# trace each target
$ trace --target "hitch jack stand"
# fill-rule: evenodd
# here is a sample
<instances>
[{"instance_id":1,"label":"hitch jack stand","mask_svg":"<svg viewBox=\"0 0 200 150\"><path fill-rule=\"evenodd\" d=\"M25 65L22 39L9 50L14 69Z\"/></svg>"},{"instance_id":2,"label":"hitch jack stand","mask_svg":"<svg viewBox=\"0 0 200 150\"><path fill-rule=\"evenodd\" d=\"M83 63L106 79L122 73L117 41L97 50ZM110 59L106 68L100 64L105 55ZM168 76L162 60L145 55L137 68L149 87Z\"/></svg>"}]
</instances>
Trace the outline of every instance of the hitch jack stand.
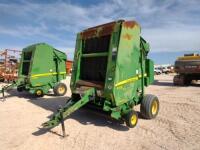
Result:
<instances>
[{"instance_id":1,"label":"hitch jack stand","mask_svg":"<svg viewBox=\"0 0 200 150\"><path fill-rule=\"evenodd\" d=\"M5 98L5 91L3 87L1 91L2 93L2 101L3 103L6 99Z\"/></svg>"},{"instance_id":2,"label":"hitch jack stand","mask_svg":"<svg viewBox=\"0 0 200 150\"><path fill-rule=\"evenodd\" d=\"M63 138L66 137L65 127L64 123L63 114L61 111L61 124L63 136Z\"/></svg>"}]
</instances>

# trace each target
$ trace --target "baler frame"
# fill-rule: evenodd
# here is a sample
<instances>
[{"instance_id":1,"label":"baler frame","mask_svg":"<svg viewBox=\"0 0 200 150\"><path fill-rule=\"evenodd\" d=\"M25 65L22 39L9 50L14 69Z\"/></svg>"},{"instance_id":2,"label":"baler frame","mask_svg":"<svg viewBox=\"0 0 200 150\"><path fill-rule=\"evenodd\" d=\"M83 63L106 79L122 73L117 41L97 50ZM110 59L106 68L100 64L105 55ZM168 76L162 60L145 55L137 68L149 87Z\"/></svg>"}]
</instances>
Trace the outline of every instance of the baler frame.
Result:
<instances>
[{"instance_id":1,"label":"baler frame","mask_svg":"<svg viewBox=\"0 0 200 150\"><path fill-rule=\"evenodd\" d=\"M159 108L159 102L157 97L152 95L144 95L144 86L147 86L152 83L154 79L153 62L149 59L146 58L149 51L149 45L140 35L140 28L137 22L133 21L126 21L120 20L102 25L87 29L82 32L77 34L76 49L74 56L74 60L71 81L70 85L72 93L72 97L66 104L66 105L58 110L49 121L42 125L46 128L52 128L61 123L64 131L64 125L63 120L76 110L87 104L102 110L110 114L111 117L117 120L124 120L129 127L133 127L137 124L138 116L136 112L132 110L133 106L141 103L141 112L145 118L150 119L154 118L157 116ZM126 65L130 64L125 64L124 61L134 65L131 67ZM105 68L104 63L98 60L107 61L107 63ZM100 58L106 58L104 59L98 59ZM127 57L128 60L124 59ZM101 63L103 64L96 64Z\"/></svg>"}]
</instances>

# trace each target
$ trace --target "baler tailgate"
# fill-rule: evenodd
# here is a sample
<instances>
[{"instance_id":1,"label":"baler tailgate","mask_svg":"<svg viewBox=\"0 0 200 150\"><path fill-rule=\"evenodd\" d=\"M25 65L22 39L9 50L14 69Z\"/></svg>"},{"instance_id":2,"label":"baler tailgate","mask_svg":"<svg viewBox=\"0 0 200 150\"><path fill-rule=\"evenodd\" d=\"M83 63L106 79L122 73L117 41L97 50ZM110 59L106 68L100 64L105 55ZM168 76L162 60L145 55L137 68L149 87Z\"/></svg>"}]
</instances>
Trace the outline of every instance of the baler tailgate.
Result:
<instances>
[{"instance_id":1,"label":"baler tailgate","mask_svg":"<svg viewBox=\"0 0 200 150\"><path fill-rule=\"evenodd\" d=\"M93 88L91 88L84 92L84 93L81 99L77 101L75 101L72 99L69 100L64 107L60 108L57 113L53 115L53 116L50 120L43 124L43 127L46 128L52 128L60 124L63 120L64 119L69 116L69 115L77 110L89 102L91 98L89 98L95 94L95 89Z\"/></svg>"}]
</instances>

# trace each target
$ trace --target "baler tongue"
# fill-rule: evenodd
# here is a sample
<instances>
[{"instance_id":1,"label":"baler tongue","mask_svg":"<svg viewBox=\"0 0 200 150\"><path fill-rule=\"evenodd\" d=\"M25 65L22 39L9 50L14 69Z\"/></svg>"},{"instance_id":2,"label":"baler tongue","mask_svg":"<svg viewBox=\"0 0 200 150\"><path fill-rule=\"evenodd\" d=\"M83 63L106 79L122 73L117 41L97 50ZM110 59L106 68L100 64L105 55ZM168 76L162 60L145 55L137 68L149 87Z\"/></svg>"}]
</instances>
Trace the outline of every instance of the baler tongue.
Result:
<instances>
[{"instance_id":1,"label":"baler tongue","mask_svg":"<svg viewBox=\"0 0 200 150\"><path fill-rule=\"evenodd\" d=\"M77 100L70 99L65 105L65 106L59 109L58 108L58 112L54 114L52 118L48 121L42 124L43 127L46 128L52 128L56 126L60 123L62 124L62 128L64 128L64 124L63 120L67 117L72 113L86 104L90 101L92 96L95 94L95 89L93 88L91 88L87 90L83 93L83 95L80 100L77 101Z\"/></svg>"},{"instance_id":2,"label":"baler tongue","mask_svg":"<svg viewBox=\"0 0 200 150\"><path fill-rule=\"evenodd\" d=\"M3 98L2 102L3 101L7 100L5 98L5 91L12 89L12 88L17 86L17 83L15 82L11 83L13 84L6 85L1 88L3 89L0 89L0 93L2 93L2 100Z\"/></svg>"}]
</instances>

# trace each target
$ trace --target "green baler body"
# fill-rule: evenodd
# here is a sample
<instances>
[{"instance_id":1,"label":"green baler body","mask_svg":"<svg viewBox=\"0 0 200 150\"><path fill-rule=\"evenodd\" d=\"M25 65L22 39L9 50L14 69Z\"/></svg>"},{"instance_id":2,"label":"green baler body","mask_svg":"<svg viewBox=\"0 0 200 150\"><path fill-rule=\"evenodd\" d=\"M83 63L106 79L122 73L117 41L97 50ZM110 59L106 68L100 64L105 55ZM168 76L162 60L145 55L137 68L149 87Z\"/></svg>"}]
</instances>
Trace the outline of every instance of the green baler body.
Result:
<instances>
[{"instance_id":1,"label":"green baler body","mask_svg":"<svg viewBox=\"0 0 200 150\"><path fill-rule=\"evenodd\" d=\"M58 50L57 50L49 45L44 43L38 43L40 44L35 44L27 47L23 49L20 64L17 83L18 86L23 86L25 90L29 91L30 93L34 93L36 89L41 89L45 93L47 93L50 89L54 87L56 83L66 78L66 54Z\"/></svg>"},{"instance_id":2,"label":"green baler body","mask_svg":"<svg viewBox=\"0 0 200 150\"><path fill-rule=\"evenodd\" d=\"M54 114L50 120L42 125L46 128L51 128L57 126L61 121L64 132L64 125L63 120L75 111L85 105L89 107L102 110L110 114L111 117L118 120L123 118L123 116L129 113L134 105L140 104L144 96L144 86L147 86L153 82L154 78L154 65L152 60L146 58L149 51L149 45L140 35L141 27L134 21L124 21L120 20L120 21L113 22L84 30L83 32L78 33L76 43L71 81L70 84L72 96L65 105Z\"/></svg>"},{"instance_id":3,"label":"green baler body","mask_svg":"<svg viewBox=\"0 0 200 150\"><path fill-rule=\"evenodd\" d=\"M104 98L108 101L110 101L112 107L119 106L125 103L130 102L136 104L138 104L144 93L144 86L146 86L153 82L154 78L153 71L153 62L149 59L147 59L147 54L149 50L149 45L145 41L140 35L141 29L138 23L134 21L117 21L106 24L85 30L77 35L76 48L71 83L71 87L72 93L77 93L80 86L95 87L100 94L101 92L100 96Z\"/></svg>"}]
</instances>

